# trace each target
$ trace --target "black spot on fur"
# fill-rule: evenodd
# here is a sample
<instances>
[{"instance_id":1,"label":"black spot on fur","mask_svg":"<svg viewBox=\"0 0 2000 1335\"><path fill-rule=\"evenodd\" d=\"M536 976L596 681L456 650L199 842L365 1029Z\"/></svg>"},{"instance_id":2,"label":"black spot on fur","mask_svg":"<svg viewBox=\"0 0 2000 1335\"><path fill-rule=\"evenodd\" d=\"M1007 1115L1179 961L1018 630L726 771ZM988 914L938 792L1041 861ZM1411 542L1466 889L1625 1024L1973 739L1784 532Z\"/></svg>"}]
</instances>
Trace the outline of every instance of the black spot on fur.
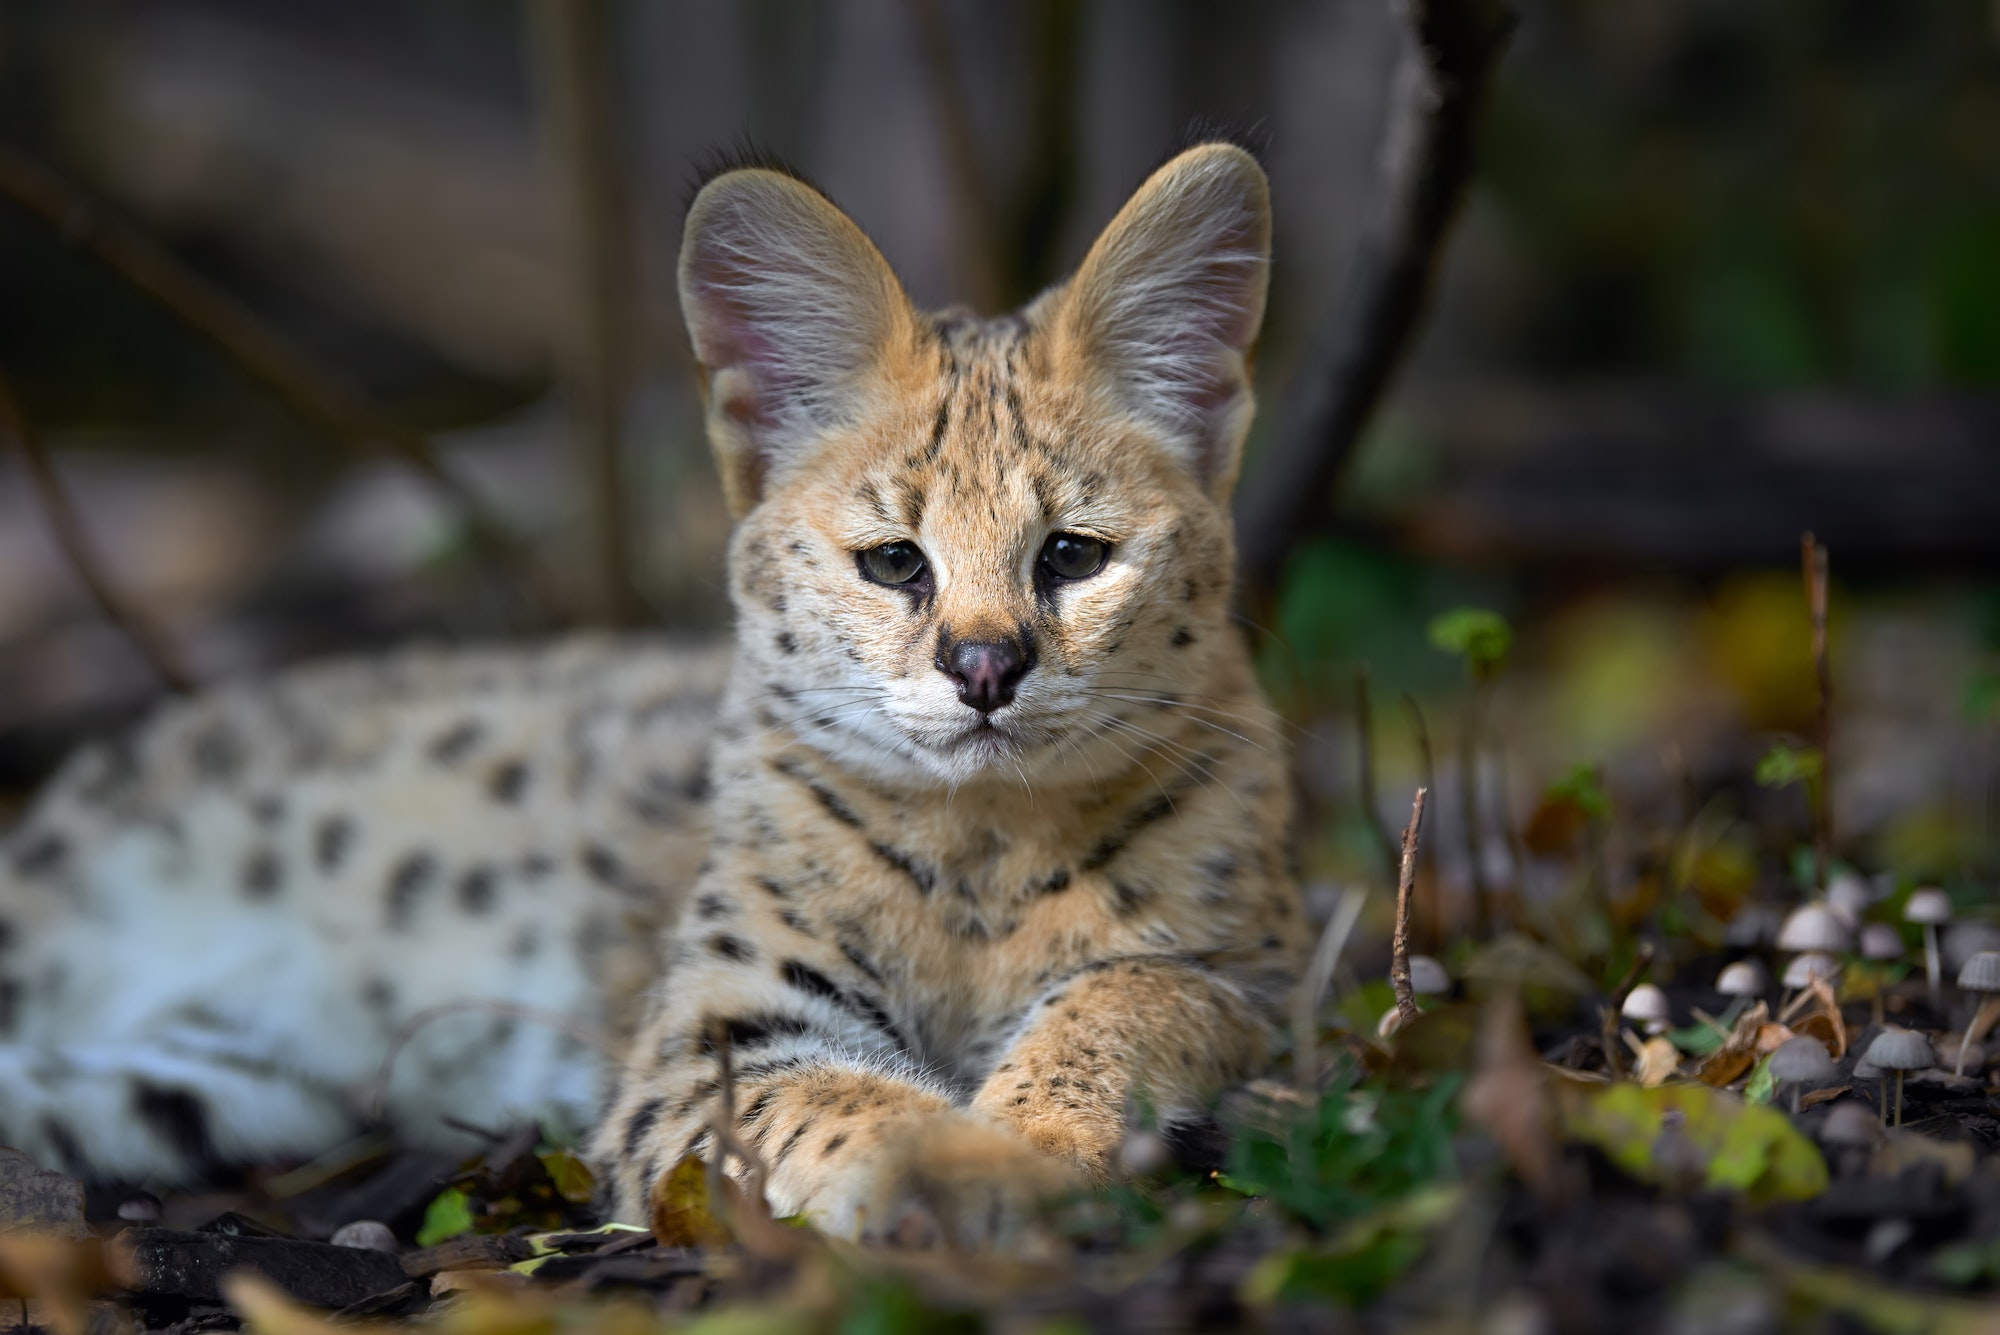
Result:
<instances>
[{"instance_id":1,"label":"black spot on fur","mask_svg":"<svg viewBox=\"0 0 2000 1335\"><path fill-rule=\"evenodd\" d=\"M582 864L590 876L606 887L623 890L626 885L623 866L615 855L600 845L593 844L585 847L581 853Z\"/></svg>"},{"instance_id":2,"label":"black spot on fur","mask_svg":"<svg viewBox=\"0 0 2000 1335\"><path fill-rule=\"evenodd\" d=\"M258 796L250 802L249 808L253 821L261 825L275 825L282 820L286 810L286 805L283 797L273 794Z\"/></svg>"},{"instance_id":3,"label":"black spot on fur","mask_svg":"<svg viewBox=\"0 0 2000 1335\"><path fill-rule=\"evenodd\" d=\"M832 1136L826 1143L822 1151L822 1157L829 1157L841 1148L848 1141L848 1137L845 1133Z\"/></svg>"},{"instance_id":4,"label":"black spot on fur","mask_svg":"<svg viewBox=\"0 0 2000 1335\"><path fill-rule=\"evenodd\" d=\"M1117 857L1137 834L1150 825L1172 814L1175 809L1171 794L1163 792L1158 794L1145 806L1125 819L1117 829L1103 837L1080 864L1082 870L1087 872L1099 870Z\"/></svg>"},{"instance_id":5,"label":"black spot on fur","mask_svg":"<svg viewBox=\"0 0 2000 1335\"><path fill-rule=\"evenodd\" d=\"M757 885L771 895L781 899L788 898L791 893L790 888L769 877L761 876L755 879Z\"/></svg>"},{"instance_id":6,"label":"black spot on fur","mask_svg":"<svg viewBox=\"0 0 2000 1335\"><path fill-rule=\"evenodd\" d=\"M841 946L843 956L860 972L872 982L882 986L886 981L878 968L868 959L853 942L844 941Z\"/></svg>"},{"instance_id":7,"label":"black spot on fur","mask_svg":"<svg viewBox=\"0 0 2000 1335\"><path fill-rule=\"evenodd\" d=\"M1060 892L1068 888L1071 883L1071 873L1066 869L1060 869L1050 875L1040 888L1042 894L1052 894Z\"/></svg>"},{"instance_id":8,"label":"black spot on fur","mask_svg":"<svg viewBox=\"0 0 2000 1335\"><path fill-rule=\"evenodd\" d=\"M780 912L780 920L787 928L807 937L816 936L811 923L795 910L787 908Z\"/></svg>"},{"instance_id":9,"label":"black spot on fur","mask_svg":"<svg viewBox=\"0 0 2000 1335\"><path fill-rule=\"evenodd\" d=\"M269 849L258 849L249 854L242 865L241 884L244 897L254 900L265 900L275 897L281 888L283 872L281 863L276 853Z\"/></svg>"},{"instance_id":10,"label":"black spot on fur","mask_svg":"<svg viewBox=\"0 0 2000 1335\"><path fill-rule=\"evenodd\" d=\"M429 757L438 764L450 766L465 760L478 745L484 734L484 726L477 719L466 719L454 725L433 739L428 748Z\"/></svg>"},{"instance_id":11,"label":"black spot on fur","mask_svg":"<svg viewBox=\"0 0 2000 1335\"><path fill-rule=\"evenodd\" d=\"M790 762L780 762L776 767L780 773L803 786L830 816L842 824L858 829L862 827L862 819L840 796L807 775L797 766Z\"/></svg>"},{"instance_id":12,"label":"black spot on fur","mask_svg":"<svg viewBox=\"0 0 2000 1335\"><path fill-rule=\"evenodd\" d=\"M345 815L328 815L320 821L314 834L314 856L317 867L323 873L330 874L336 872L344 861L353 844L356 830L354 822Z\"/></svg>"},{"instance_id":13,"label":"black spot on fur","mask_svg":"<svg viewBox=\"0 0 2000 1335\"><path fill-rule=\"evenodd\" d=\"M643 1103L633 1114L626 1126L623 1142L627 1157L636 1157L642 1143L659 1119L664 1106L664 1099L654 1098Z\"/></svg>"},{"instance_id":14,"label":"black spot on fur","mask_svg":"<svg viewBox=\"0 0 2000 1335\"><path fill-rule=\"evenodd\" d=\"M1171 647L1179 648L1186 647L1195 643L1196 638L1188 627L1183 626L1176 629L1170 640Z\"/></svg>"},{"instance_id":15,"label":"black spot on fur","mask_svg":"<svg viewBox=\"0 0 2000 1335\"><path fill-rule=\"evenodd\" d=\"M870 849L888 865L907 876L922 895L928 896L935 888L936 874L934 870L914 859L909 855L879 842L870 841Z\"/></svg>"},{"instance_id":16,"label":"black spot on fur","mask_svg":"<svg viewBox=\"0 0 2000 1335\"><path fill-rule=\"evenodd\" d=\"M699 1048L704 1055L717 1052L715 1037L718 1026L723 1031L733 1052L757 1047L777 1039L802 1035L810 1029L809 1021L799 1016L765 1012L752 1015L709 1020L704 1023Z\"/></svg>"},{"instance_id":17,"label":"black spot on fur","mask_svg":"<svg viewBox=\"0 0 2000 1335\"><path fill-rule=\"evenodd\" d=\"M437 860L431 853L414 851L398 862L390 872L386 895L386 912L389 926L396 928L407 926L414 914L419 898L429 887L438 874Z\"/></svg>"},{"instance_id":18,"label":"black spot on fur","mask_svg":"<svg viewBox=\"0 0 2000 1335\"><path fill-rule=\"evenodd\" d=\"M461 877L458 884L458 900L465 910L476 915L490 912L495 903L496 873L491 867L476 866L467 870Z\"/></svg>"},{"instance_id":19,"label":"black spot on fur","mask_svg":"<svg viewBox=\"0 0 2000 1335\"><path fill-rule=\"evenodd\" d=\"M207 1115L200 1102L189 1091L167 1089L144 1080L134 1080L131 1093L133 1111L140 1120L198 1170L212 1170L220 1161L209 1131Z\"/></svg>"},{"instance_id":20,"label":"black spot on fur","mask_svg":"<svg viewBox=\"0 0 2000 1335\"><path fill-rule=\"evenodd\" d=\"M518 803L526 793L530 776L529 768L524 761L511 760L496 766L488 781L488 791L493 800L509 805Z\"/></svg>"},{"instance_id":21,"label":"black spot on fur","mask_svg":"<svg viewBox=\"0 0 2000 1335\"><path fill-rule=\"evenodd\" d=\"M801 991L827 1000L870 1024L891 1039L899 1050L908 1047L894 1022L879 1003L842 987L820 971L802 961L786 960L781 966L781 974L787 984Z\"/></svg>"},{"instance_id":22,"label":"black spot on fur","mask_svg":"<svg viewBox=\"0 0 2000 1335\"><path fill-rule=\"evenodd\" d=\"M775 638L775 645L781 653L788 655L795 654L798 648L796 639L791 632L785 631L778 634Z\"/></svg>"},{"instance_id":23,"label":"black spot on fur","mask_svg":"<svg viewBox=\"0 0 2000 1335\"><path fill-rule=\"evenodd\" d=\"M709 938L706 943L707 947L712 953L734 962L746 962L756 958L756 951L749 943L738 937L724 933Z\"/></svg>"},{"instance_id":24,"label":"black spot on fur","mask_svg":"<svg viewBox=\"0 0 2000 1335\"><path fill-rule=\"evenodd\" d=\"M774 1163L781 1164L795 1148L797 1144L804 1136L809 1128L809 1124L803 1122L789 1134L774 1156Z\"/></svg>"},{"instance_id":25,"label":"black spot on fur","mask_svg":"<svg viewBox=\"0 0 2000 1335\"><path fill-rule=\"evenodd\" d=\"M731 911L730 903L720 894L710 893L702 895L697 902L697 915L704 919L711 919L729 915Z\"/></svg>"}]
</instances>

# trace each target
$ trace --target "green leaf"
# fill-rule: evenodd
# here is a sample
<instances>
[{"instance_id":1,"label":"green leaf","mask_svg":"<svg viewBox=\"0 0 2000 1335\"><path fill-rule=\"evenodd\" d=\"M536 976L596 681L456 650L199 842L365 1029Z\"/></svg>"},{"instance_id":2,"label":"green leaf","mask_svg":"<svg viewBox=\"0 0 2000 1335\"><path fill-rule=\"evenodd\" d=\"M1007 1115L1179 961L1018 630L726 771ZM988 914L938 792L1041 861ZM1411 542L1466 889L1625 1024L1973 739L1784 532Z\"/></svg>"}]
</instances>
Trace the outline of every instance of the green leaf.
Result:
<instances>
[{"instance_id":1,"label":"green leaf","mask_svg":"<svg viewBox=\"0 0 2000 1335\"><path fill-rule=\"evenodd\" d=\"M1460 606L1433 617L1428 629L1429 639L1435 647L1461 657L1476 673L1489 673L1501 666L1511 645L1512 631L1506 619L1491 610Z\"/></svg>"},{"instance_id":2,"label":"green leaf","mask_svg":"<svg viewBox=\"0 0 2000 1335\"><path fill-rule=\"evenodd\" d=\"M424 1219L416 1237L417 1246L427 1247L471 1231L474 1222L465 1193L455 1188L449 1188L435 1196L426 1208Z\"/></svg>"},{"instance_id":3,"label":"green leaf","mask_svg":"<svg viewBox=\"0 0 2000 1335\"><path fill-rule=\"evenodd\" d=\"M1783 741L1774 744L1758 762L1755 771L1755 779L1762 787L1781 788L1817 780L1822 770L1821 757L1816 749L1809 747L1795 747Z\"/></svg>"},{"instance_id":4,"label":"green leaf","mask_svg":"<svg viewBox=\"0 0 2000 1335\"><path fill-rule=\"evenodd\" d=\"M1689 1055L1704 1056L1712 1053L1720 1048L1726 1036L1713 1026L1698 1024L1687 1028L1672 1030L1667 1036L1678 1050Z\"/></svg>"},{"instance_id":5,"label":"green leaf","mask_svg":"<svg viewBox=\"0 0 2000 1335\"><path fill-rule=\"evenodd\" d=\"M1743 1095L1746 1102L1753 1105L1770 1104L1775 1091L1776 1079L1771 1069L1771 1056L1767 1055L1757 1062L1746 1084Z\"/></svg>"},{"instance_id":6,"label":"green leaf","mask_svg":"<svg viewBox=\"0 0 2000 1335\"><path fill-rule=\"evenodd\" d=\"M565 1148L541 1152L537 1157L548 1173L557 1193L565 1200L577 1204L588 1204L596 1193L594 1176L590 1169L577 1155Z\"/></svg>"},{"instance_id":7,"label":"green leaf","mask_svg":"<svg viewBox=\"0 0 2000 1335\"><path fill-rule=\"evenodd\" d=\"M1650 1089L1624 1083L1594 1089L1565 1091L1564 1120L1572 1138L1598 1146L1627 1172L1645 1181L1660 1181L1653 1156L1670 1112L1679 1113L1678 1133L1701 1154L1707 1166L1704 1180L1709 1188L1742 1191L1754 1204L1810 1199L1826 1188L1827 1170L1816 1148L1800 1133L1785 1114L1767 1106L1751 1106L1727 1092L1699 1084L1671 1085Z\"/></svg>"}]
</instances>

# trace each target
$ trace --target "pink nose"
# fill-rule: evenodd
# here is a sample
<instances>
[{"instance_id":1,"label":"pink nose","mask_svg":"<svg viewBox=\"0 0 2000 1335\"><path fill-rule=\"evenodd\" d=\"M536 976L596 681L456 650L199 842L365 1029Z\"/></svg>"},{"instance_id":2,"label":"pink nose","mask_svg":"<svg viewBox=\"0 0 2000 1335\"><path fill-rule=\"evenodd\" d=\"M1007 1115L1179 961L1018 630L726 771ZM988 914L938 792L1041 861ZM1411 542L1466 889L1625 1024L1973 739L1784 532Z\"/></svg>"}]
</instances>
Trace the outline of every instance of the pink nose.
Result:
<instances>
[{"instance_id":1,"label":"pink nose","mask_svg":"<svg viewBox=\"0 0 2000 1335\"><path fill-rule=\"evenodd\" d=\"M959 700L983 714L989 714L1013 701L1016 687L1032 666L1032 656L1023 644L1012 639L999 641L975 641L952 644L938 655L936 666L956 682Z\"/></svg>"}]
</instances>

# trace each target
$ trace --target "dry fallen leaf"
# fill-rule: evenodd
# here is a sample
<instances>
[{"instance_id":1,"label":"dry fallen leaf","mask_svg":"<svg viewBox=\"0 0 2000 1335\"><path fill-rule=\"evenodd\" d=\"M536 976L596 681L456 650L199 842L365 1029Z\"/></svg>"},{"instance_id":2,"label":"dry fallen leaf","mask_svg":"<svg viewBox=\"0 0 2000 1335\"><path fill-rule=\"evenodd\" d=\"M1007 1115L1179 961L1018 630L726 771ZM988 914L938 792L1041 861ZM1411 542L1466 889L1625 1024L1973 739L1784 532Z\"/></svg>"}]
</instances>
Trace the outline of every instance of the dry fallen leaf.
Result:
<instances>
[{"instance_id":1,"label":"dry fallen leaf","mask_svg":"<svg viewBox=\"0 0 2000 1335\"><path fill-rule=\"evenodd\" d=\"M1746 1050L1732 1050L1725 1048L1713 1054L1703 1063L1698 1072L1699 1079L1705 1084L1719 1088L1726 1086L1750 1071L1755 1064L1756 1058L1753 1052Z\"/></svg>"},{"instance_id":2,"label":"dry fallen leaf","mask_svg":"<svg viewBox=\"0 0 2000 1335\"><path fill-rule=\"evenodd\" d=\"M650 1204L650 1225L656 1239L662 1246L681 1247L725 1246L729 1241L729 1234L712 1209L708 1194L706 1165L699 1156L690 1154L681 1159L655 1186Z\"/></svg>"},{"instance_id":3,"label":"dry fallen leaf","mask_svg":"<svg viewBox=\"0 0 2000 1335\"><path fill-rule=\"evenodd\" d=\"M1655 1037L1636 1047L1634 1076L1643 1087L1654 1089L1676 1074L1679 1068L1680 1053L1670 1040L1664 1037Z\"/></svg>"}]
</instances>

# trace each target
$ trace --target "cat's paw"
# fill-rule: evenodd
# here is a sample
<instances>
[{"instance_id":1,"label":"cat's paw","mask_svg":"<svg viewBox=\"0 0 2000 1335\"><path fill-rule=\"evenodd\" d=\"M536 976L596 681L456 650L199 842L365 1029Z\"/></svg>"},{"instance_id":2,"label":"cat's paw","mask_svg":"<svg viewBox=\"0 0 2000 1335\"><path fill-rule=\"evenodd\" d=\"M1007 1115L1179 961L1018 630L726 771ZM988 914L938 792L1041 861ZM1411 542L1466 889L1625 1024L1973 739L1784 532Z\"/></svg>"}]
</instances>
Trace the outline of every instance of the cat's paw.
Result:
<instances>
[{"instance_id":1,"label":"cat's paw","mask_svg":"<svg viewBox=\"0 0 2000 1335\"><path fill-rule=\"evenodd\" d=\"M977 1116L953 1114L923 1119L905 1136L889 1140L823 1197L814 1212L827 1232L871 1244L914 1248L943 1247L966 1252L1044 1253L1055 1243L1045 1219L1049 1204L1083 1184L1074 1169L1044 1154L1009 1129Z\"/></svg>"}]
</instances>

